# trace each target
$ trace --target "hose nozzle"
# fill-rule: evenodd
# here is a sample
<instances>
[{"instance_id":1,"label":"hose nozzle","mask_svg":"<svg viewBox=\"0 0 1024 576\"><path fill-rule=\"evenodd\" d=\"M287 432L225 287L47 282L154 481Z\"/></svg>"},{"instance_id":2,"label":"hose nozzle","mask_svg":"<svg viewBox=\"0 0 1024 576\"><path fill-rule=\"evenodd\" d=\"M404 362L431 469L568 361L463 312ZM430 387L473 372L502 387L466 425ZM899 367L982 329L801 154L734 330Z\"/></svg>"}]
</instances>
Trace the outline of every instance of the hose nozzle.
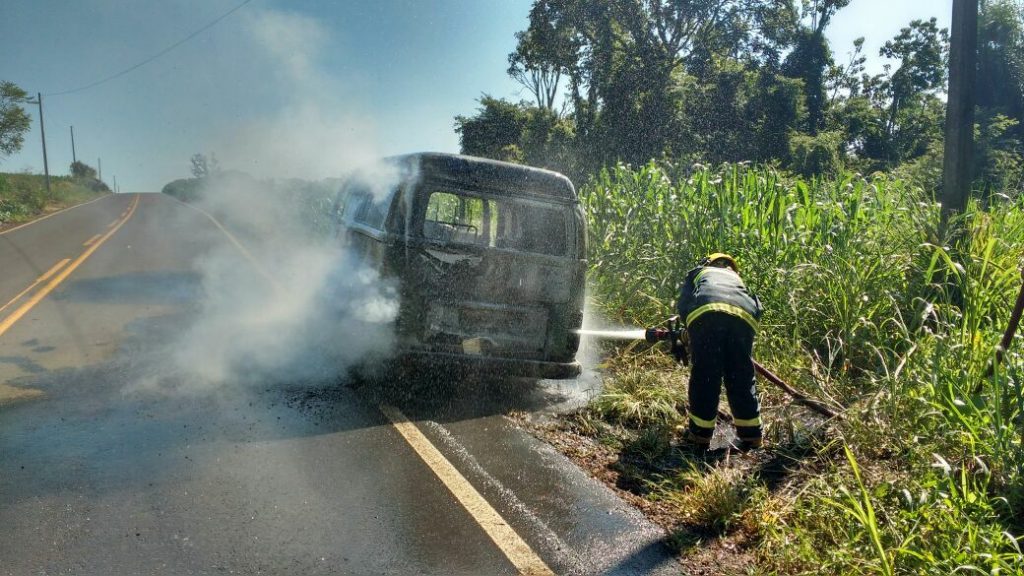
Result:
<instances>
[{"instance_id":1,"label":"hose nozzle","mask_svg":"<svg viewBox=\"0 0 1024 576\"><path fill-rule=\"evenodd\" d=\"M647 328L645 332L645 340L649 343L653 344L659 342L669 340L672 336L671 332L668 328L660 327L656 327L652 328Z\"/></svg>"}]
</instances>

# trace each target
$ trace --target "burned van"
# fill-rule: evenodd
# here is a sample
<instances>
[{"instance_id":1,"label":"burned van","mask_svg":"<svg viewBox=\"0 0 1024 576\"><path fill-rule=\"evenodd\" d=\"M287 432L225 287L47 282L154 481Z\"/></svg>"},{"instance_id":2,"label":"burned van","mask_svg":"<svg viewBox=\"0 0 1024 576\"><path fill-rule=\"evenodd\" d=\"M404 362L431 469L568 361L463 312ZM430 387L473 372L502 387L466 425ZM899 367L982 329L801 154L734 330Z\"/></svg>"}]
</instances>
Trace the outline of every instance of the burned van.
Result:
<instances>
[{"instance_id":1,"label":"burned van","mask_svg":"<svg viewBox=\"0 0 1024 576\"><path fill-rule=\"evenodd\" d=\"M425 153L385 159L350 176L339 194L338 229L350 247L399 287L400 303L396 326L400 357L443 364L467 364L509 375L564 378L580 373L576 357L582 320L586 264L584 217L573 185L566 177L555 172L484 159L449 154Z\"/></svg>"}]
</instances>

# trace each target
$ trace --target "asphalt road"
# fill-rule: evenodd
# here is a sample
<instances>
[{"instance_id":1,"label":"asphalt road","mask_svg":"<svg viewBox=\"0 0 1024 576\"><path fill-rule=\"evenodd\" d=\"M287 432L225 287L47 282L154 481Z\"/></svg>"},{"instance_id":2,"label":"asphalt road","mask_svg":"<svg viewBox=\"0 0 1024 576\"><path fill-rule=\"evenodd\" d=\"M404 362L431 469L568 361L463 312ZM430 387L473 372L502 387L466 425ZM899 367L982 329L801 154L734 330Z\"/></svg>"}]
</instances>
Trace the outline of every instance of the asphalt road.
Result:
<instances>
[{"instance_id":1,"label":"asphalt road","mask_svg":"<svg viewBox=\"0 0 1024 576\"><path fill-rule=\"evenodd\" d=\"M662 546L663 533L553 450L515 427L505 415L514 410L546 410L561 397L538 382L498 382L466 376L414 394L395 393L404 383L382 390L371 385L355 386L338 375L305 376L296 382L284 377L213 387L191 386L186 373L167 368L182 335L204 314L204 255L233 244L205 215L162 195L112 195L0 235L0 524L0 574L304 574L677 574L680 568ZM252 267L240 251L234 269Z\"/></svg>"}]
</instances>

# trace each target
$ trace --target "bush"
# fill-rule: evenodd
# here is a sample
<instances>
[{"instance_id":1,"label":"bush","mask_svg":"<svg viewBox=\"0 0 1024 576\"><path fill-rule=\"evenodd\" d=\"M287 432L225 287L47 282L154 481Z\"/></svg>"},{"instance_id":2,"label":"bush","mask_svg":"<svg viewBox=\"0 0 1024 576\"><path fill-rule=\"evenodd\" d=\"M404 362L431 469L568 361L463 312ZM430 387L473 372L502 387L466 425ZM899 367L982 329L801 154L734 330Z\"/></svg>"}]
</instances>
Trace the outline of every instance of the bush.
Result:
<instances>
[{"instance_id":1,"label":"bush","mask_svg":"<svg viewBox=\"0 0 1024 576\"><path fill-rule=\"evenodd\" d=\"M840 153L843 137L840 132L830 131L824 131L815 136L798 133L791 134L789 140L790 165L791 169L798 173L808 177L820 175L833 176L839 173L843 166Z\"/></svg>"},{"instance_id":2,"label":"bush","mask_svg":"<svg viewBox=\"0 0 1024 576\"><path fill-rule=\"evenodd\" d=\"M75 161L70 165L70 169L72 176L79 178L96 179L97 173L95 169L80 161Z\"/></svg>"},{"instance_id":3,"label":"bush","mask_svg":"<svg viewBox=\"0 0 1024 576\"><path fill-rule=\"evenodd\" d=\"M182 179L175 180L165 185L161 192L176 198L184 202L195 201L200 198L200 189L201 180L194 178Z\"/></svg>"}]
</instances>

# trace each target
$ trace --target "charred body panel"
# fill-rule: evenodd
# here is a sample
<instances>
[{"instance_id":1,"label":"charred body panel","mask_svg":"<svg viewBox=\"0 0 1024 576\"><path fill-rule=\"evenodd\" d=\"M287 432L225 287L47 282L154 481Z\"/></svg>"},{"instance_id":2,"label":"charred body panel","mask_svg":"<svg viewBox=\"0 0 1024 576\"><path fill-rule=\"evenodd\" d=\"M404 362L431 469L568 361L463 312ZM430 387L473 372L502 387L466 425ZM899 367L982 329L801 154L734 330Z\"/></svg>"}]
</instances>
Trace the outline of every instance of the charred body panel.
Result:
<instances>
[{"instance_id":1,"label":"charred body panel","mask_svg":"<svg viewBox=\"0 0 1024 576\"><path fill-rule=\"evenodd\" d=\"M554 378L571 377L579 373L579 364L575 362L582 316L586 263L586 242L583 216L574 188L567 178L554 172L478 158L444 154L417 154L391 158L350 178L339 195L340 228L352 246L387 277L397 279L400 289L400 310L396 326L402 356L447 364L453 363L490 367L504 374Z\"/></svg>"}]
</instances>

